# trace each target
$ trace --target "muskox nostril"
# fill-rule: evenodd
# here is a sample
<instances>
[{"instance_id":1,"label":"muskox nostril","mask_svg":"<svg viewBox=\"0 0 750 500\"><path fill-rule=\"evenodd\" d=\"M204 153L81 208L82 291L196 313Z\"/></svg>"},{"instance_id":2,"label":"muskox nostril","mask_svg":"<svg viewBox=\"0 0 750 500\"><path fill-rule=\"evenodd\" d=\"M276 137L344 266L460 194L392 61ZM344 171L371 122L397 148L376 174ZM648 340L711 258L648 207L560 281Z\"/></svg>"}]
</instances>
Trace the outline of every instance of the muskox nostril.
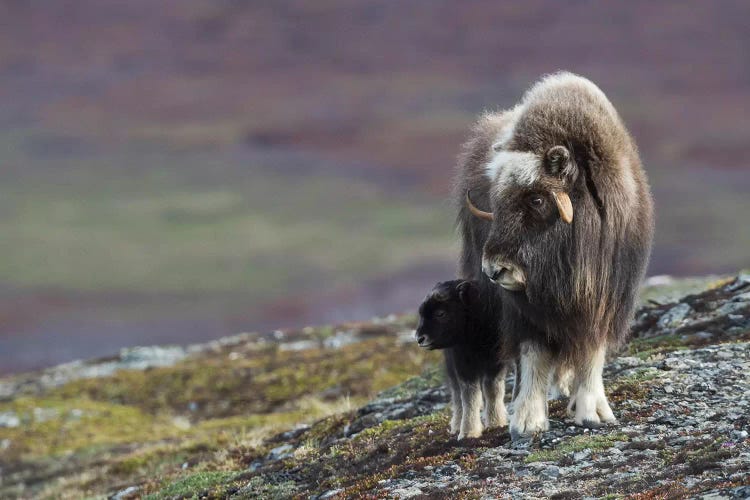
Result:
<instances>
[{"instance_id":1,"label":"muskox nostril","mask_svg":"<svg viewBox=\"0 0 750 500\"><path fill-rule=\"evenodd\" d=\"M495 269L494 269L490 278L493 281L499 281L502 277L505 272L508 271L508 267L500 266Z\"/></svg>"},{"instance_id":2,"label":"muskox nostril","mask_svg":"<svg viewBox=\"0 0 750 500\"><path fill-rule=\"evenodd\" d=\"M425 338L425 336L423 335L421 336L419 336L417 340L418 344L422 344L424 342Z\"/></svg>"}]
</instances>

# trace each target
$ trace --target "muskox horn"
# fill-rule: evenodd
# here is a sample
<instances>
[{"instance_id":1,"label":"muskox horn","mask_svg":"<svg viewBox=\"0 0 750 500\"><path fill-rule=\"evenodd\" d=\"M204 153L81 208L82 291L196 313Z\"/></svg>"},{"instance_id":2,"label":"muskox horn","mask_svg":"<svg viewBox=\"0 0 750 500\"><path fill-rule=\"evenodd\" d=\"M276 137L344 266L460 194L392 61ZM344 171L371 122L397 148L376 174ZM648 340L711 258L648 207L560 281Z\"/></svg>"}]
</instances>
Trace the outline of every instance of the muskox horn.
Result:
<instances>
[{"instance_id":1,"label":"muskox horn","mask_svg":"<svg viewBox=\"0 0 750 500\"><path fill-rule=\"evenodd\" d=\"M560 216L562 220L569 224L573 221L573 207L569 196L566 192L562 191L553 191L551 196L553 196L559 212Z\"/></svg>"},{"instance_id":2,"label":"muskox horn","mask_svg":"<svg viewBox=\"0 0 750 500\"><path fill-rule=\"evenodd\" d=\"M467 190L466 195L466 203L468 208L473 215L479 218L490 221L494 221L494 215L490 212L486 212L481 210L474 206L470 198L470 194L471 190Z\"/></svg>"}]
</instances>

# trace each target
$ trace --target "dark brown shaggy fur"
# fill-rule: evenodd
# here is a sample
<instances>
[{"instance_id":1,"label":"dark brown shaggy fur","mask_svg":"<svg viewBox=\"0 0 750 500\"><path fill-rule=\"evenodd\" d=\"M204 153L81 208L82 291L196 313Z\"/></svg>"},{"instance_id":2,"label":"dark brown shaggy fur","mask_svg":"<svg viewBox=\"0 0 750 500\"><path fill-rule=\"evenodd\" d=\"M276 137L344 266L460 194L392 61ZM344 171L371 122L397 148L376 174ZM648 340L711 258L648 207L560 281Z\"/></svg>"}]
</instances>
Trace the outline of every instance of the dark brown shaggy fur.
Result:
<instances>
[{"instance_id":1,"label":"dark brown shaggy fur","mask_svg":"<svg viewBox=\"0 0 750 500\"><path fill-rule=\"evenodd\" d=\"M570 361L586 359L588 353L604 344L617 344L625 339L640 282L646 268L653 235L653 203L635 144L609 101L585 79L568 74L558 74L544 80L527 92L519 108L503 112L486 114L475 125L460 157L454 198L458 211L458 223L463 243L459 274L464 279L483 279L482 254L501 255L520 265L527 274L526 290L519 292L504 291L500 299L515 307L505 307L503 331L512 332L522 340L537 340ZM515 186L501 191L485 176L485 166L493 154L492 145L503 136L507 138L503 150L532 152L542 157L554 146L564 146L571 154L572 177L564 180L547 169L533 186ZM563 186L570 195L575 215L572 224L567 224L554 213L529 214L522 202L527 193L544 192L553 185ZM465 206L465 194L470 188L475 205L494 214L495 222L489 222L474 217Z\"/></svg>"}]
</instances>

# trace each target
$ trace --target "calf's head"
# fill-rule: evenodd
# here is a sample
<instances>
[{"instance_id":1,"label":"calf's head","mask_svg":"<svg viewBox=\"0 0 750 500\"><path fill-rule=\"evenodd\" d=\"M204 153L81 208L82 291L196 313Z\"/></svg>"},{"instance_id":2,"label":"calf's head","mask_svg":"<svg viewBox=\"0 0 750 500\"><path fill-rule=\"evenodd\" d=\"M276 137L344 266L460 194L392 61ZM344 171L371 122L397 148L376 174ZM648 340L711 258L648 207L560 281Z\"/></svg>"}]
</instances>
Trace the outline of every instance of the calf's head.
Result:
<instances>
[{"instance_id":1,"label":"calf's head","mask_svg":"<svg viewBox=\"0 0 750 500\"><path fill-rule=\"evenodd\" d=\"M471 192L466 193L466 204L471 213L491 225L488 236L483 248L482 271L494 282L511 291L520 291L526 288L529 274L540 270L536 268L554 261L561 250L561 239L569 237L574 217L574 208L570 195L573 186L578 176L578 169L568 149L564 146L559 145L548 149L543 155L532 152L503 150L500 146L494 150L485 170L490 180L489 196L491 211L482 211L472 203Z\"/></svg>"},{"instance_id":2,"label":"calf's head","mask_svg":"<svg viewBox=\"0 0 750 500\"><path fill-rule=\"evenodd\" d=\"M419 307L419 322L415 334L416 340L420 346L429 349L442 349L454 346L466 339L467 324L472 307L479 300L479 290L476 284L470 281L457 280L438 283L430 292Z\"/></svg>"}]
</instances>

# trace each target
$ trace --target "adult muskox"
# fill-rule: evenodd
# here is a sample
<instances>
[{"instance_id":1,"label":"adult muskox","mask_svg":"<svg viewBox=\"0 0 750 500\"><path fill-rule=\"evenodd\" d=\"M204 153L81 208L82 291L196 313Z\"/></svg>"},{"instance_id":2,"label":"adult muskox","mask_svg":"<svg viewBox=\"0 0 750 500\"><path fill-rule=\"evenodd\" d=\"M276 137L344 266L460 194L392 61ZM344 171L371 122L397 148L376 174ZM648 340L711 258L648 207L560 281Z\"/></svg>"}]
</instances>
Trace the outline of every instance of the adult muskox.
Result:
<instances>
[{"instance_id":1,"label":"adult muskox","mask_svg":"<svg viewBox=\"0 0 750 500\"><path fill-rule=\"evenodd\" d=\"M640 282L646 268L653 235L653 206L648 184L634 142L611 103L597 86L583 77L562 72L544 78L527 91L519 105L508 111L485 114L476 125L460 159L455 198L459 208L458 221L463 241L460 272L463 279L490 279L502 287L502 329L520 342L520 372L510 425L512 435L527 434L547 429L546 400L550 371L556 366L567 366L576 373L569 408L580 426L616 421L605 396L602 373L607 347L621 342L626 336Z\"/></svg>"}]
</instances>

